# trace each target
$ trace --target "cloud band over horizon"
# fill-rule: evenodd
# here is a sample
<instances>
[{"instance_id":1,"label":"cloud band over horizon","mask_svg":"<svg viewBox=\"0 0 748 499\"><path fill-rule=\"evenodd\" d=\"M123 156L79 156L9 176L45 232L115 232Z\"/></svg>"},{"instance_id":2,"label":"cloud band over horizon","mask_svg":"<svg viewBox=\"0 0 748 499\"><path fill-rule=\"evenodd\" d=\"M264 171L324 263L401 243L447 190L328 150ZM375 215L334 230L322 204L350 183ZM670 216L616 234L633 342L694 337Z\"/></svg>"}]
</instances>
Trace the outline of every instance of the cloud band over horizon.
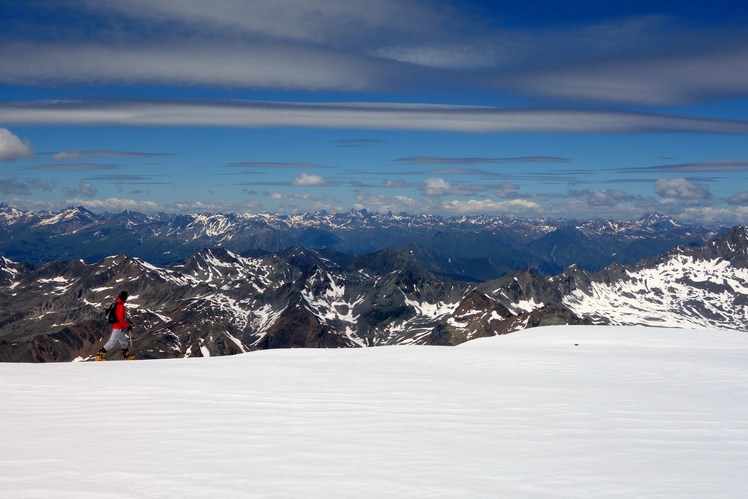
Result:
<instances>
[{"instance_id":1,"label":"cloud band over horizon","mask_svg":"<svg viewBox=\"0 0 748 499\"><path fill-rule=\"evenodd\" d=\"M330 102L326 103L249 101L45 101L0 103L0 123L22 125L82 125L282 127L441 131L476 133L487 132L551 132L604 133L670 132L690 132L724 134L748 134L748 121L634 112L585 110L510 108L428 104Z\"/></svg>"}]
</instances>

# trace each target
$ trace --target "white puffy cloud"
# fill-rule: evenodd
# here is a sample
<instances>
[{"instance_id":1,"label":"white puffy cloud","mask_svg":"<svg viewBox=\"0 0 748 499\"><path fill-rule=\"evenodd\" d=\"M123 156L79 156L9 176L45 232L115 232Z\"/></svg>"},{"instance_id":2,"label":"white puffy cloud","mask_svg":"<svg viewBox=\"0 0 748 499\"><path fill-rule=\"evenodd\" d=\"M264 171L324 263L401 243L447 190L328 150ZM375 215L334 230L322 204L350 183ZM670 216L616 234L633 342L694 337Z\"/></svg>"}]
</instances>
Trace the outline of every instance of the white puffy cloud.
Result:
<instances>
[{"instance_id":1,"label":"white puffy cloud","mask_svg":"<svg viewBox=\"0 0 748 499\"><path fill-rule=\"evenodd\" d=\"M38 178L29 178L22 180L15 177L8 177L4 178L0 177L0 194L7 196L10 195L19 195L26 196L30 195L35 191L43 191L50 192L54 190L56 186L56 182L53 180L45 180Z\"/></svg>"},{"instance_id":2,"label":"white puffy cloud","mask_svg":"<svg viewBox=\"0 0 748 499\"><path fill-rule=\"evenodd\" d=\"M417 211L423 208L422 204L414 199L407 196L398 195L394 196L388 196L368 194L361 194L356 196L357 203L354 206L355 209L366 209L370 211L385 212L412 212Z\"/></svg>"},{"instance_id":3,"label":"white puffy cloud","mask_svg":"<svg viewBox=\"0 0 748 499\"><path fill-rule=\"evenodd\" d=\"M3 196L14 195L21 195L26 196L31 194L31 188L28 183L11 176L10 178L0 178L0 192Z\"/></svg>"},{"instance_id":4,"label":"white puffy cloud","mask_svg":"<svg viewBox=\"0 0 748 499\"><path fill-rule=\"evenodd\" d=\"M81 181L78 188L73 189L68 188L64 190L66 196L70 197L81 196L85 198L93 198L98 193L97 189L87 182Z\"/></svg>"},{"instance_id":5,"label":"white puffy cloud","mask_svg":"<svg viewBox=\"0 0 748 499\"><path fill-rule=\"evenodd\" d=\"M619 189L604 189L606 190L592 191L584 191L572 192L571 194L577 197L578 200L590 207L614 207L618 205L622 202L631 200L635 197Z\"/></svg>"},{"instance_id":6,"label":"white puffy cloud","mask_svg":"<svg viewBox=\"0 0 748 499\"><path fill-rule=\"evenodd\" d=\"M697 200L703 200L711 197L711 193L707 184L697 183L684 178L662 178L657 180L655 187L655 192L662 197L668 199Z\"/></svg>"},{"instance_id":7,"label":"white puffy cloud","mask_svg":"<svg viewBox=\"0 0 748 499\"><path fill-rule=\"evenodd\" d=\"M426 195L431 197L436 196L440 196L446 194L450 192L452 188L451 184L447 181L443 179L439 178L429 178L424 181L423 189Z\"/></svg>"},{"instance_id":8,"label":"white puffy cloud","mask_svg":"<svg viewBox=\"0 0 748 499\"><path fill-rule=\"evenodd\" d=\"M64 201L68 205L80 205L93 210L97 209L114 211L119 210L152 211L158 210L158 204L151 201L141 201L129 199L114 198L102 199L88 199L75 198Z\"/></svg>"},{"instance_id":9,"label":"white puffy cloud","mask_svg":"<svg viewBox=\"0 0 748 499\"><path fill-rule=\"evenodd\" d=\"M748 205L748 192L744 191L744 192L737 193L729 197L727 201L731 204L744 206Z\"/></svg>"},{"instance_id":10,"label":"white puffy cloud","mask_svg":"<svg viewBox=\"0 0 748 499\"><path fill-rule=\"evenodd\" d=\"M437 197L445 195L468 196L474 196L481 192L488 190L489 186L478 184L471 184L453 183L441 178L427 178L423 183L421 189L427 197Z\"/></svg>"},{"instance_id":11,"label":"white puffy cloud","mask_svg":"<svg viewBox=\"0 0 748 499\"><path fill-rule=\"evenodd\" d=\"M322 186L327 185L327 181L323 177L306 173L302 173L293 180L292 185L297 186Z\"/></svg>"},{"instance_id":12,"label":"white puffy cloud","mask_svg":"<svg viewBox=\"0 0 748 499\"><path fill-rule=\"evenodd\" d=\"M495 196L502 198L517 198L520 187L515 184L505 183L500 184L495 192Z\"/></svg>"},{"instance_id":13,"label":"white puffy cloud","mask_svg":"<svg viewBox=\"0 0 748 499\"><path fill-rule=\"evenodd\" d=\"M30 144L21 140L7 129L5 128L0 128L0 161L13 161L22 158L31 157L32 153Z\"/></svg>"},{"instance_id":14,"label":"white puffy cloud","mask_svg":"<svg viewBox=\"0 0 748 499\"><path fill-rule=\"evenodd\" d=\"M712 224L722 224L726 223L733 224L744 224L748 223L748 206L740 206L733 210L723 208L706 206L708 207L695 207L687 208L676 217L680 220L698 223L707 225Z\"/></svg>"},{"instance_id":15,"label":"white puffy cloud","mask_svg":"<svg viewBox=\"0 0 748 499\"><path fill-rule=\"evenodd\" d=\"M398 179L397 180L393 179L388 179L384 185L388 188L402 188L406 186L406 182L404 180Z\"/></svg>"},{"instance_id":16,"label":"white puffy cloud","mask_svg":"<svg viewBox=\"0 0 748 499\"><path fill-rule=\"evenodd\" d=\"M473 199L464 201L456 200L442 202L442 209L446 212L454 214L481 214L488 213L512 215L524 215L537 214L543 211L541 206L534 202L521 199L516 199L504 201L496 201L488 199Z\"/></svg>"},{"instance_id":17,"label":"white puffy cloud","mask_svg":"<svg viewBox=\"0 0 748 499\"><path fill-rule=\"evenodd\" d=\"M275 192L268 194L271 199L278 200L306 200L310 199L309 194L302 194L298 193L286 194Z\"/></svg>"}]
</instances>

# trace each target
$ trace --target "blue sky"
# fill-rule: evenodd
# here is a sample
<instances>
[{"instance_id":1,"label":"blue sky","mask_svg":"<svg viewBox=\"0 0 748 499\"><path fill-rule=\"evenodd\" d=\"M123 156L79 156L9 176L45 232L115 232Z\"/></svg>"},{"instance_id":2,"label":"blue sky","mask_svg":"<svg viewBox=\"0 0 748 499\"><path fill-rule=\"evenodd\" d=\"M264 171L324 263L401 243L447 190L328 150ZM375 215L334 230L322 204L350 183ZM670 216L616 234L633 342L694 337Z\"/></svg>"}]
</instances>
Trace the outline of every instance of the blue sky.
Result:
<instances>
[{"instance_id":1,"label":"blue sky","mask_svg":"<svg viewBox=\"0 0 748 499\"><path fill-rule=\"evenodd\" d=\"M0 200L23 209L54 209L81 204L95 211L242 212L289 213L359 209L454 216L482 214L539 217L631 219L655 211L687 221L714 224L748 223L748 5L735 2L520 2L401 0L174 1L170 0L5 0L0 3Z\"/></svg>"}]
</instances>

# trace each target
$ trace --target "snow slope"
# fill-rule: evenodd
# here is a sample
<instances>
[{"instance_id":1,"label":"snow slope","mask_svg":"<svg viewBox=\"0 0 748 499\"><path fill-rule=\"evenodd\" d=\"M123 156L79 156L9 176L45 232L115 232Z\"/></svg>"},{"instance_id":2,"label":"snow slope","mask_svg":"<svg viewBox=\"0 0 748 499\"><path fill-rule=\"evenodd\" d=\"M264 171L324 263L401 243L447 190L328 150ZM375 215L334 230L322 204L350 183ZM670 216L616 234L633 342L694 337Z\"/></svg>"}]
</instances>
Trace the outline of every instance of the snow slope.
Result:
<instances>
[{"instance_id":1,"label":"snow slope","mask_svg":"<svg viewBox=\"0 0 748 499\"><path fill-rule=\"evenodd\" d=\"M748 497L748 335L736 332L696 331L631 327L559 326L476 340L454 348L405 346L335 350L274 350L217 358L98 363L0 364L0 424L4 432L0 449L0 497L320 497L468 497L472 498L625 497Z\"/></svg>"}]
</instances>

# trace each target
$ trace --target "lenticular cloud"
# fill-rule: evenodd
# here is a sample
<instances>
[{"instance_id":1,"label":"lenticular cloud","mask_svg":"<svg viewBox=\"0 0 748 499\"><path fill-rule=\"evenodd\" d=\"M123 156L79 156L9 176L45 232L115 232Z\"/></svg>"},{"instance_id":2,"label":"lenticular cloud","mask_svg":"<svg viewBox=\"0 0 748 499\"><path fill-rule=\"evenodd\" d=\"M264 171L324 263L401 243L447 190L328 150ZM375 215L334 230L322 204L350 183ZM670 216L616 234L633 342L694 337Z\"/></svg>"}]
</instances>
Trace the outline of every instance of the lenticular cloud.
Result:
<instances>
[{"instance_id":1,"label":"lenticular cloud","mask_svg":"<svg viewBox=\"0 0 748 499\"><path fill-rule=\"evenodd\" d=\"M162 126L296 127L310 128L416 130L471 132L570 132L593 133L683 132L748 134L748 121L712 119L635 112L553 109L517 109L493 107L426 104L329 102L325 103L245 101L36 101L32 102L0 104L0 122L20 124Z\"/></svg>"}]
</instances>

